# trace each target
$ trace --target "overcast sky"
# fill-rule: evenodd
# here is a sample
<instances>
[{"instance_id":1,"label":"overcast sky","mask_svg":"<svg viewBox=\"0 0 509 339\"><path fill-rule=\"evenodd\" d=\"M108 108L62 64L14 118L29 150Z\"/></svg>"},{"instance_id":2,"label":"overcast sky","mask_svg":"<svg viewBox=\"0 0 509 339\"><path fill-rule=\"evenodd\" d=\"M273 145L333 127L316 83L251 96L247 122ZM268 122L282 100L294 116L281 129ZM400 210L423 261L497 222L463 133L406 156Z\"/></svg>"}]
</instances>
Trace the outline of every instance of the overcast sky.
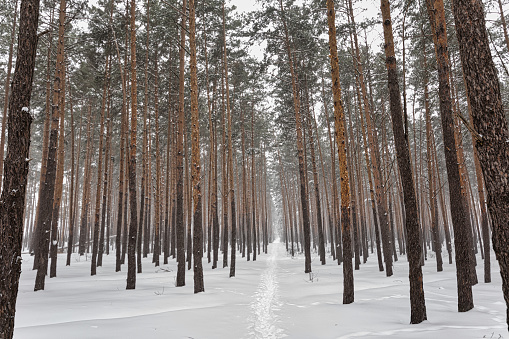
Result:
<instances>
[{"instance_id":1,"label":"overcast sky","mask_svg":"<svg viewBox=\"0 0 509 339\"><path fill-rule=\"evenodd\" d=\"M238 11L241 12L252 11L260 7L254 3L257 1L253 0L229 0L228 3L236 6Z\"/></svg>"}]
</instances>

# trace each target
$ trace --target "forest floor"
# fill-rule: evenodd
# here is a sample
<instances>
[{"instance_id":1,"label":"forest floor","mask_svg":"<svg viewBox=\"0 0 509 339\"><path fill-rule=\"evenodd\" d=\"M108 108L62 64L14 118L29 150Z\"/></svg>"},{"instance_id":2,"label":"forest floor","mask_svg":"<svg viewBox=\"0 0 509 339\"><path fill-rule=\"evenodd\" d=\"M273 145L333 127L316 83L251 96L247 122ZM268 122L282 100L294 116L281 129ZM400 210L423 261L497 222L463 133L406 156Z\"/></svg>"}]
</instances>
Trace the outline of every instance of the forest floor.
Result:
<instances>
[{"instance_id":1,"label":"forest floor","mask_svg":"<svg viewBox=\"0 0 509 339\"><path fill-rule=\"evenodd\" d=\"M304 258L301 254L293 259L286 253L284 244L276 242L269 245L269 253L260 255L255 262L247 262L238 255L236 278L229 278L229 268L211 269L204 259L205 293L193 294L193 270L186 272L186 287L175 288L176 264L174 260L158 268L152 266L150 257L143 259L143 273L137 276L136 290L125 291L126 265L121 272L114 273L115 255L105 256L103 266L94 277L90 277L90 263L85 256L74 255L70 267L65 267L65 254L58 255L59 266L57 278L46 279L46 290L34 292L35 271L31 271L34 258L23 254L23 267L17 305L15 339L71 338L75 339L110 338L284 338L406 338L489 338L496 339L509 338L505 321L505 305L501 290L501 280L497 262L492 255L492 284L483 284L482 263L479 256L478 275L480 283L474 287L474 309L466 313L457 313L455 265L444 264L444 272L437 273L434 258L430 256L424 268L424 283L428 321L418 325L410 325L408 264L404 256L394 264L394 276L386 277L384 272L379 272L375 253L355 273L355 302L350 305L342 305L342 268L328 257L326 266L319 265L319 258L313 253L313 275L304 274Z\"/></svg>"}]
</instances>

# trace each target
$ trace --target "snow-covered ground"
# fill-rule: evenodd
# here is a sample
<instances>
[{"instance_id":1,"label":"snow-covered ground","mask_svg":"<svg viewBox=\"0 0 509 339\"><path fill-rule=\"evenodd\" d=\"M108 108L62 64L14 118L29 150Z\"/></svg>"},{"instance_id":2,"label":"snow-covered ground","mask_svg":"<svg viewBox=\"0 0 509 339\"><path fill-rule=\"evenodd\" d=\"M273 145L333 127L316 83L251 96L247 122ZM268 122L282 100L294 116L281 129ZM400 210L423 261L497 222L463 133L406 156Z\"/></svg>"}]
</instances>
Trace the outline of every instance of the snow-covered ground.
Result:
<instances>
[{"instance_id":1,"label":"snow-covered ground","mask_svg":"<svg viewBox=\"0 0 509 339\"><path fill-rule=\"evenodd\" d=\"M479 258L478 274L480 282L474 289L474 309L466 313L457 313L455 266L444 264L444 272L437 273L433 257L429 259L424 268L424 281L428 321L418 325L409 325L410 314L407 260L403 257L395 263L394 275L388 279L377 267L376 255L371 255L367 263L355 272L355 302L350 305L342 305L342 268L328 258L327 265L321 266L317 257L313 255L313 280L304 272L304 257L292 258L285 253L284 243L269 244L269 253L260 255L256 262L248 262L238 257L236 278L229 278L229 268L212 270L205 260L205 293L193 294L193 271L187 271L185 287L174 288L176 273L175 261L156 269L148 258L143 260L143 274L138 274L136 290L125 291L126 267L119 273L114 273L114 254L104 258L104 265L95 277L90 276L90 262L84 257L74 256L71 267L65 267L65 255L59 255L58 278L46 279L46 291L32 292L36 272L31 270L33 258L25 254L17 305L15 339L74 338L166 338L352 338L491 338L496 339L509 338L505 321L505 306L502 294L498 264L493 256L492 283L482 284L482 263Z\"/></svg>"}]
</instances>

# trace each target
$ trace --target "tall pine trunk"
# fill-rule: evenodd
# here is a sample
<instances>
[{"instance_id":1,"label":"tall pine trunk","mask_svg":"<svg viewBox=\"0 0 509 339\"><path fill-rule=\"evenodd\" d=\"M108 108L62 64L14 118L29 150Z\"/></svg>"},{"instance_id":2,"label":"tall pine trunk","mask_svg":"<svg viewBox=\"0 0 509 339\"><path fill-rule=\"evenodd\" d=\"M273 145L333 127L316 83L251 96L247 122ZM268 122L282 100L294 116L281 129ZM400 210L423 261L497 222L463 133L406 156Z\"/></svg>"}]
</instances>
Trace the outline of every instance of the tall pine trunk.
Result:
<instances>
[{"instance_id":1,"label":"tall pine trunk","mask_svg":"<svg viewBox=\"0 0 509 339\"><path fill-rule=\"evenodd\" d=\"M354 284L352 258L351 239L350 218L351 214L350 205L351 201L350 196L350 190L346 152L346 134L344 108L341 96L341 87L339 73L339 66L337 48L334 0L327 0L327 9L330 57L331 66L332 86L334 105L335 128L336 142L338 149L338 155L340 172L341 194L341 221L343 241L343 275L344 281L343 304L351 304L354 300Z\"/></svg>"},{"instance_id":2,"label":"tall pine trunk","mask_svg":"<svg viewBox=\"0 0 509 339\"><path fill-rule=\"evenodd\" d=\"M403 189L405 212L405 225L407 232L410 289L411 319L411 324L417 324L427 319L422 276L422 271L420 263L420 258L422 250L420 239L420 229L415 188L413 179L410 155L408 141L404 133L403 116L398 80L391 18L389 0L381 0L382 15L384 32L386 64L388 75L388 83L390 99L390 106L399 172Z\"/></svg>"},{"instance_id":3,"label":"tall pine trunk","mask_svg":"<svg viewBox=\"0 0 509 339\"><path fill-rule=\"evenodd\" d=\"M136 164L136 153L137 149L136 145L137 129L137 83L136 60L136 32L135 19L136 5L135 0L131 0L130 9L130 31L131 39L130 43L131 63L131 131L130 144L129 167L129 180L130 220L128 250L128 268L126 289L134 289L136 285L136 248L138 220L137 211L137 199Z\"/></svg>"},{"instance_id":4,"label":"tall pine trunk","mask_svg":"<svg viewBox=\"0 0 509 339\"><path fill-rule=\"evenodd\" d=\"M196 28L195 9L195 0L190 0L189 7L190 55L191 95L191 113L192 135L192 168L191 173L192 179L193 211L193 245L194 283L194 293L204 292L204 287L202 261L203 250L202 243L202 204L201 189L200 166L200 142L199 123L198 100L197 60L196 59L196 43L195 32Z\"/></svg>"},{"instance_id":5,"label":"tall pine trunk","mask_svg":"<svg viewBox=\"0 0 509 339\"><path fill-rule=\"evenodd\" d=\"M440 106L447 173L449 188L449 194L454 233L458 301L458 312L466 312L474 307L470 275L471 264L469 254L471 246L467 232L471 232L466 207L462 192L459 162L455 138L451 93L449 78L450 67L447 49L447 39L444 4L443 0L427 0L428 10L433 31L438 70Z\"/></svg>"},{"instance_id":6,"label":"tall pine trunk","mask_svg":"<svg viewBox=\"0 0 509 339\"><path fill-rule=\"evenodd\" d=\"M185 60L185 49L186 17L187 1L183 0L182 10L180 43L179 56L179 106L177 124L177 133L176 182L176 234L177 264L177 275L176 286L185 286L185 236L184 213L184 197L183 176L184 128L184 100L185 70L184 66Z\"/></svg>"},{"instance_id":7,"label":"tall pine trunk","mask_svg":"<svg viewBox=\"0 0 509 339\"><path fill-rule=\"evenodd\" d=\"M21 252L23 233L23 216L25 205L25 197L29 164L30 130L32 119L29 110L37 45L37 32L39 16L39 0L21 0L20 19L16 64L11 87L11 95L9 103L7 153L3 169L3 189L0 201L0 238L2 245L0 249L0 309L0 338L9 339L13 338L15 309L21 270Z\"/></svg>"},{"instance_id":8,"label":"tall pine trunk","mask_svg":"<svg viewBox=\"0 0 509 339\"><path fill-rule=\"evenodd\" d=\"M37 272L34 290L36 291L44 289L45 279L47 273L49 244L50 240L50 231L54 199L57 162L57 147L60 117L63 114L60 99L60 94L64 80L65 73L64 64L64 39L66 4L65 0L61 0L59 11L59 26L57 50L57 58L53 91L50 138L49 138L46 179L41 189L41 208L37 228L38 234L38 249L36 258L38 271Z\"/></svg>"},{"instance_id":9,"label":"tall pine trunk","mask_svg":"<svg viewBox=\"0 0 509 339\"><path fill-rule=\"evenodd\" d=\"M509 176L509 131L502 104L499 81L496 68L492 60L485 21L483 3L478 0L467 1L452 0L457 37L460 47L460 55L466 82L466 88L470 102L474 126L477 138L476 149L480 164L482 168L487 194L487 205L491 216L493 233L492 237L494 250L499 263L502 280L502 288L507 307L509 307L509 218L509 187L507 183ZM509 308L507 314L507 321L509 325Z\"/></svg>"},{"instance_id":10,"label":"tall pine trunk","mask_svg":"<svg viewBox=\"0 0 509 339\"><path fill-rule=\"evenodd\" d=\"M7 65L7 75L5 81L5 88L4 103L2 120L1 124L0 151L0 193L2 186L3 167L4 157L5 135L6 129L9 99L10 81L11 77L13 54L14 46L16 35L17 10L18 8L18 0L16 0L15 5L13 19L11 35L11 39L9 47L9 53Z\"/></svg>"},{"instance_id":11,"label":"tall pine trunk","mask_svg":"<svg viewBox=\"0 0 509 339\"><path fill-rule=\"evenodd\" d=\"M304 161L304 148L303 133L300 109L300 104L297 81L294 69L294 65L289 36L282 0L280 0L281 19L283 24L285 37L285 44L291 76L294 108L296 127L296 142L299 166L300 195L302 218L303 223L305 262L305 273L311 273L311 236L308 199L306 187L306 169Z\"/></svg>"}]
</instances>

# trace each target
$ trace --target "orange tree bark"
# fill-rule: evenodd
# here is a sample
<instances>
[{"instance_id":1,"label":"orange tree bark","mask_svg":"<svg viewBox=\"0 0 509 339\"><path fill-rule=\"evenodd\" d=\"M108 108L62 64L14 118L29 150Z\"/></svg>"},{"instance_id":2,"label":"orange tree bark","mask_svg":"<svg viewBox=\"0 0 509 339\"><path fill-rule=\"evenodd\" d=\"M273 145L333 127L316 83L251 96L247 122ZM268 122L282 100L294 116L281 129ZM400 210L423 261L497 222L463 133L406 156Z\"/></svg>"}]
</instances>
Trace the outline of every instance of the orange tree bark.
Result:
<instances>
[{"instance_id":1,"label":"orange tree bark","mask_svg":"<svg viewBox=\"0 0 509 339\"><path fill-rule=\"evenodd\" d=\"M348 304L354 302L354 286L351 243L350 216L350 203L351 203L348 171L346 153L346 143L345 120L343 103L341 97L341 89L339 73L339 66L337 50L334 1L332 0L327 0L327 11L329 34L329 44L331 65L332 83L332 87L334 103L335 131L338 154L340 173L341 197L341 220L343 240L343 255L344 263L343 268L344 284L343 303Z\"/></svg>"},{"instance_id":2,"label":"orange tree bark","mask_svg":"<svg viewBox=\"0 0 509 339\"><path fill-rule=\"evenodd\" d=\"M0 201L0 278L0 330L0 338L9 339L13 338L15 309L21 270L21 252L23 233L23 217L25 205L25 197L29 163L30 129L32 118L28 109L30 101L37 46L37 31L39 15L39 0L21 0L20 19L16 64L11 87L11 96L9 102L7 153L4 165L3 189Z\"/></svg>"},{"instance_id":3,"label":"orange tree bark","mask_svg":"<svg viewBox=\"0 0 509 339\"><path fill-rule=\"evenodd\" d=\"M394 49L394 42L392 30L392 24L389 4L389 0L381 0L381 5L385 44L386 66L388 74L388 81L390 100L390 105L398 166L403 188L406 220L408 258L409 262L410 295L411 309L411 323L416 324L426 320L426 309L424 295L422 276L422 270L420 264L420 257L422 250L419 233L420 229L415 191L408 142L404 134L403 117Z\"/></svg>"},{"instance_id":4,"label":"orange tree bark","mask_svg":"<svg viewBox=\"0 0 509 339\"><path fill-rule=\"evenodd\" d=\"M460 47L460 54L466 81L466 87L471 106L473 123L477 137L476 151L482 168L487 194L487 205L491 216L493 233L492 237L493 245L500 268L502 280L502 288L506 303L509 307L509 220L507 216L509 212L509 132L502 105L500 89L496 68L492 60L486 27L482 2L478 0L466 1L453 0L452 3L457 35ZM506 320L509 324L509 308Z\"/></svg>"}]
</instances>

